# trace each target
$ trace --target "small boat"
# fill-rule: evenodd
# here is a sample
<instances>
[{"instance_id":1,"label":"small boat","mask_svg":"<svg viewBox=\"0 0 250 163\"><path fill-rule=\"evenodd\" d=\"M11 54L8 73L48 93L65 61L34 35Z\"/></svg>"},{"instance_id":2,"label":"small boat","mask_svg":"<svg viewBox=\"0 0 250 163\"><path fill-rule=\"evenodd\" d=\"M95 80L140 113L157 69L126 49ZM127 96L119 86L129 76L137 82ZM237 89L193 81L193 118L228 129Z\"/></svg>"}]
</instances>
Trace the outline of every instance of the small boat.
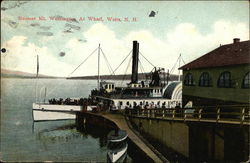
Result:
<instances>
[{"instance_id":1,"label":"small boat","mask_svg":"<svg viewBox=\"0 0 250 163\"><path fill-rule=\"evenodd\" d=\"M113 162L111 163L118 162L123 162L125 159L127 155L127 151L128 145L125 141L121 142L110 142L108 146L108 154L107 152L108 157L108 161Z\"/></svg>"},{"instance_id":2,"label":"small boat","mask_svg":"<svg viewBox=\"0 0 250 163\"><path fill-rule=\"evenodd\" d=\"M126 131L124 130L113 130L108 134L107 139L108 137L108 142L120 142L126 139L128 135Z\"/></svg>"},{"instance_id":3,"label":"small boat","mask_svg":"<svg viewBox=\"0 0 250 163\"><path fill-rule=\"evenodd\" d=\"M125 141L128 135L126 131L125 130L121 130L115 129L117 130L112 130L108 135L107 137L108 141L108 152L107 154L110 162L116 162L124 160L126 158L127 150L128 146L126 141Z\"/></svg>"}]
</instances>

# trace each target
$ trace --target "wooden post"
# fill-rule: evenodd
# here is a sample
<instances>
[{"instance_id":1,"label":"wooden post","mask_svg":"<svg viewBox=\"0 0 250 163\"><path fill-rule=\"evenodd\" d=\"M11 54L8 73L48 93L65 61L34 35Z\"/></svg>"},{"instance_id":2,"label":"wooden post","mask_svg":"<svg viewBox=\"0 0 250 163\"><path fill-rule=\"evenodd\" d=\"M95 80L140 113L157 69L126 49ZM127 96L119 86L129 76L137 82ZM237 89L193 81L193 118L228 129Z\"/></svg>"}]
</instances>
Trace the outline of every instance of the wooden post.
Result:
<instances>
[{"instance_id":1,"label":"wooden post","mask_svg":"<svg viewBox=\"0 0 250 163\"><path fill-rule=\"evenodd\" d=\"M162 118L166 117L165 116L165 110L163 108L162 113Z\"/></svg>"},{"instance_id":2,"label":"wooden post","mask_svg":"<svg viewBox=\"0 0 250 163\"><path fill-rule=\"evenodd\" d=\"M202 109L199 109L199 113L198 117L199 121L201 120L202 116L201 117Z\"/></svg>"},{"instance_id":3,"label":"wooden post","mask_svg":"<svg viewBox=\"0 0 250 163\"><path fill-rule=\"evenodd\" d=\"M148 108L147 113L148 117L150 117L150 110Z\"/></svg>"},{"instance_id":4,"label":"wooden post","mask_svg":"<svg viewBox=\"0 0 250 163\"><path fill-rule=\"evenodd\" d=\"M245 108L243 106L241 114L241 123L243 123L245 119Z\"/></svg>"},{"instance_id":5,"label":"wooden post","mask_svg":"<svg viewBox=\"0 0 250 163\"><path fill-rule=\"evenodd\" d=\"M175 116L175 108L172 113L172 120L174 120Z\"/></svg>"},{"instance_id":6,"label":"wooden post","mask_svg":"<svg viewBox=\"0 0 250 163\"><path fill-rule=\"evenodd\" d=\"M188 112L187 114L185 111L184 109L184 122L186 120L187 116Z\"/></svg>"},{"instance_id":7,"label":"wooden post","mask_svg":"<svg viewBox=\"0 0 250 163\"><path fill-rule=\"evenodd\" d=\"M217 108L217 117L216 121L217 123L220 119L220 108Z\"/></svg>"}]
</instances>

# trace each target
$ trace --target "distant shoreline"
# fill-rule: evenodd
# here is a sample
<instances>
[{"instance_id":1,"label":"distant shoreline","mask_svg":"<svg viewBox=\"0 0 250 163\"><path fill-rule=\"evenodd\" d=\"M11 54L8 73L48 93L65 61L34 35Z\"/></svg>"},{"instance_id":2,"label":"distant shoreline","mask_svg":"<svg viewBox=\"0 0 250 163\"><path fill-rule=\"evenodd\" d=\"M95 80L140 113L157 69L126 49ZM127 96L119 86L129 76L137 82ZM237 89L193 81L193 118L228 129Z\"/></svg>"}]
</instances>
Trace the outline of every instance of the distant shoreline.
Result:
<instances>
[{"instance_id":1,"label":"distant shoreline","mask_svg":"<svg viewBox=\"0 0 250 163\"><path fill-rule=\"evenodd\" d=\"M98 80L98 76L94 75L95 76L87 76L69 77L60 77L50 76L42 75L37 77L34 75L26 75L8 74L1 74L1 78L11 78L28 79L37 79L35 78L42 79L59 79L76 80ZM100 78L102 80L130 80L131 78L131 74L123 75L119 74L121 75L101 75ZM138 74L138 80L145 80L151 78L143 74ZM170 81L174 81L178 79L178 75L172 75L174 74L170 75L168 80ZM167 78L164 79L167 80ZM182 76L181 77L182 79Z\"/></svg>"},{"instance_id":2,"label":"distant shoreline","mask_svg":"<svg viewBox=\"0 0 250 163\"><path fill-rule=\"evenodd\" d=\"M99 77L101 78L99 79L104 80L131 80L131 75L116 75L112 76L106 75L104 75ZM74 80L96 80L99 78L96 76L82 76L80 77L68 77L65 79ZM178 75L170 75L169 79L168 80L170 81L174 81L178 80ZM142 75L138 75L138 80L147 80L145 79L151 80L148 78L146 78ZM167 78L165 79L167 82ZM182 75L181 78L182 80Z\"/></svg>"},{"instance_id":3,"label":"distant shoreline","mask_svg":"<svg viewBox=\"0 0 250 163\"><path fill-rule=\"evenodd\" d=\"M1 76L1 78L14 78L27 79L36 79L37 77L32 77L18 76ZM40 79L66 79L66 77L38 77L39 80Z\"/></svg>"}]
</instances>

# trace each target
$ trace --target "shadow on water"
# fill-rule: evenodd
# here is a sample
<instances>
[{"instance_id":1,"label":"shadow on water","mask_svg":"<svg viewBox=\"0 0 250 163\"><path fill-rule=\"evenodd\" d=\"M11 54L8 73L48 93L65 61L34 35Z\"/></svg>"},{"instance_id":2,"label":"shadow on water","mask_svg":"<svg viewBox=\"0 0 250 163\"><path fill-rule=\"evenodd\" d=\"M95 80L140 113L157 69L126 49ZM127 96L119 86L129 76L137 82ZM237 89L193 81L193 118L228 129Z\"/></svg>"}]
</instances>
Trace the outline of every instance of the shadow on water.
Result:
<instances>
[{"instance_id":1,"label":"shadow on water","mask_svg":"<svg viewBox=\"0 0 250 163\"><path fill-rule=\"evenodd\" d=\"M108 134L112 129L107 127L101 127L97 125L84 125L80 128L78 128L76 124L72 121L67 123L66 121L51 121L47 122L35 122L34 125L34 132L36 136L36 139L40 141L46 149L51 145L56 145L59 143L61 144L74 142L75 140L82 141L88 141L88 139L95 139L98 144L99 148L99 149L92 148L94 149L92 150L101 150L106 155L105 159L103 158L100 159L102 163L104 159L106 162L110 162L110 161L107 154L108 150L107 146L108 146L107 136ZM127 152L122 157L118 162L131 162L138 162L139 158L143 157L142 155L138 155L133 152L137 152L133 147L130 143L130 141L128 141L128 145L129 147ZM99 162L99 159L96 155L97 159L98 160L94 160ZM131 149L130 150L130 145L131 145Z\"/></svg>"},{"instance_id":2,"label":"shadow on water","mask_svg":"<svg viewBox=\"0 0 250 163\"><path fill-rule=\"evenodd\" d=\"M104 147L108 148L108 142L107 136L112 129L108 127L106 127L90 124L86 125L86 124L79 128L77 128L79 132L85 135L85 134L90 135L95 138L97 138L99 141L99 145L100 147ZM134 158L127 158L129 157L127 153L126 151L126 153L122 155L122 157L116 162L122 162L124 163L129 162L133 162ZM106 154L107 152L107 156L106 160L107 162L111 162L108 156L108 152L109 150L107 148Z\"/></svg>"},{"instance_id":3,"label":"shadow on water","mask_svg":"<svg viewBox=\"0 0 250 163\"><path fill-rule=\"evenodd\" d=\"M94 137L97 138L99 138L99 143L101 147L105 146L105 148L108 144L107 137L108 134L112 129L108 127L101 126L90 124L86 125L82 125L84 126L78 129L81 133L85 134L89 134ZM117 162L132 162L136 163L141 162L139 163L146 162L144 163L154 162L147 157L147 155L146 157L142 150L137 147L128 137L127 140L128 148L126 154ZM107 155L107 162L111 162L110 161ZM132 160L129 159L133 158L132 159Z\"/></svg>"},{"instance_id":4,"label":"shadow on water","mask_svg":"<svg viewBox=\"0 0 250 163\"><path fill-rule=\"evenodd\" d=\"M80 149L80 151L76 151L78 155L82 155L82 161L88 161L109 162L108 154L108 145L107 136L111 130L115 128L110 125L106 125L103 123L99 124L98 122L94 123L88 123L79 125L73 120L66 120L62 121L54 121L34 122L34 133L36 136L36 138L46 150L57 149L68 144L66 147L74 150L70 153L75 154L74 149ZM131 140L127 138L128 149L127 150L126 155L122 156L124 157L117 162L123 161L121 162L152 162ZM88 156L87 160L84 159Z\"/></svg>"},{"instance_id":5,"label":"shadow on water","mask_svg":"<svg viewBox=\"0 0 250 163\"><path fill-rule=\"evenodd\" d=\"M54 143L58 142L62 143L64 142L68 142L73 139L76 139L81 138L86 139L88 135L79 133L76 129L75 124L67 124L60 126L55 126L48 128L44 128L44 127L46 123L42 122L35 122L34 125L34 132L36 133L37 139L44 143Z\"/></svg>"},{"instance_id":6,"label":"shadow on water","mask_svg":"<svg viewBox=\"0 0 250 163\"><path fill-rule=\"evenodd\" d=\"M102 127L95 125L83 125L81 128L77 128L78 131L84 135L89 135L93 137L94 138L99 139L99 143L100 147L108 146L107 145L107 137L108 133L112 130L110 128Z\"/></svg>"}]
</instances>

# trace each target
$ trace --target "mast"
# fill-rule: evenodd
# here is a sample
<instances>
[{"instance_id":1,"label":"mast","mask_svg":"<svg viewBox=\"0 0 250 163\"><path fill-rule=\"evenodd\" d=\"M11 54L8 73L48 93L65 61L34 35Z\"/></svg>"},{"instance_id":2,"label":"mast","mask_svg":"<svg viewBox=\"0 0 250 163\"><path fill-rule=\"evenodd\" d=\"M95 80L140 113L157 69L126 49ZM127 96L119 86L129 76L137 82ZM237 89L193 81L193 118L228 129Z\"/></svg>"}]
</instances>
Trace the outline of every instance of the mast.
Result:
<instances>
[{"instance_id":1,"label":"mast","mask_svg":"<svg viewBox=\"0 0 250 163\"><path fill-rule=\"evenodd\" d=\"M181 53L178 59L179 60L179 64L178 68L180 67L181 61ZM178 69L178 81L180 81L180 70Z\"/></svg>"},{"instance_id":2,"label":"mast","mask_svg":"<svg viewBox=\"0 0 250 163\"><path fill-rule=\"evenodd\" d=\"M164 78L164 86L166 86L166 77L165 68L163 72Z\"/></svg>"},{"instance_id":3,"label":"mast","mask_svg":"<svg viewBox=\"0 0 250 163\"><path fill-rule=\"evenodd\" d=\"M98 50L98 75L97 88L99 91L100 87L100 45L99 43Z\"/></svg>"},{"instance_id":4,"label":"mast","mask_svg":"<svg viewBox=\"0 0 250 163\"><path fill-rule=\"evenodd\" d=\"M46 100L46 98L47 88L45 86L45 91L44 100L44 104Z\"/></svg>"},{"instance_id":5,"label":"mast","mask_svg":"<svg viewBox=\"0 0 250 163\"><path fill-rule=\"evenodd\" d=\"M35 88L36 86L35 91L35 96L36 100L35 100L37 104L37 83L39 71L39 57L37 54L37 70L36 77L36 81Z\"/></svg>"},{"instance_id":6,"label":"mast","mask_svg":"<svg viewBox=\"0 0 250 163\"><path fill-rule=\"evenodd\" d=\"M169 75L170 77L169 73L169 69L168 68L167 75L167 84L165 85L168 85L169 79Z\"/></svg>"}]
</instances>

